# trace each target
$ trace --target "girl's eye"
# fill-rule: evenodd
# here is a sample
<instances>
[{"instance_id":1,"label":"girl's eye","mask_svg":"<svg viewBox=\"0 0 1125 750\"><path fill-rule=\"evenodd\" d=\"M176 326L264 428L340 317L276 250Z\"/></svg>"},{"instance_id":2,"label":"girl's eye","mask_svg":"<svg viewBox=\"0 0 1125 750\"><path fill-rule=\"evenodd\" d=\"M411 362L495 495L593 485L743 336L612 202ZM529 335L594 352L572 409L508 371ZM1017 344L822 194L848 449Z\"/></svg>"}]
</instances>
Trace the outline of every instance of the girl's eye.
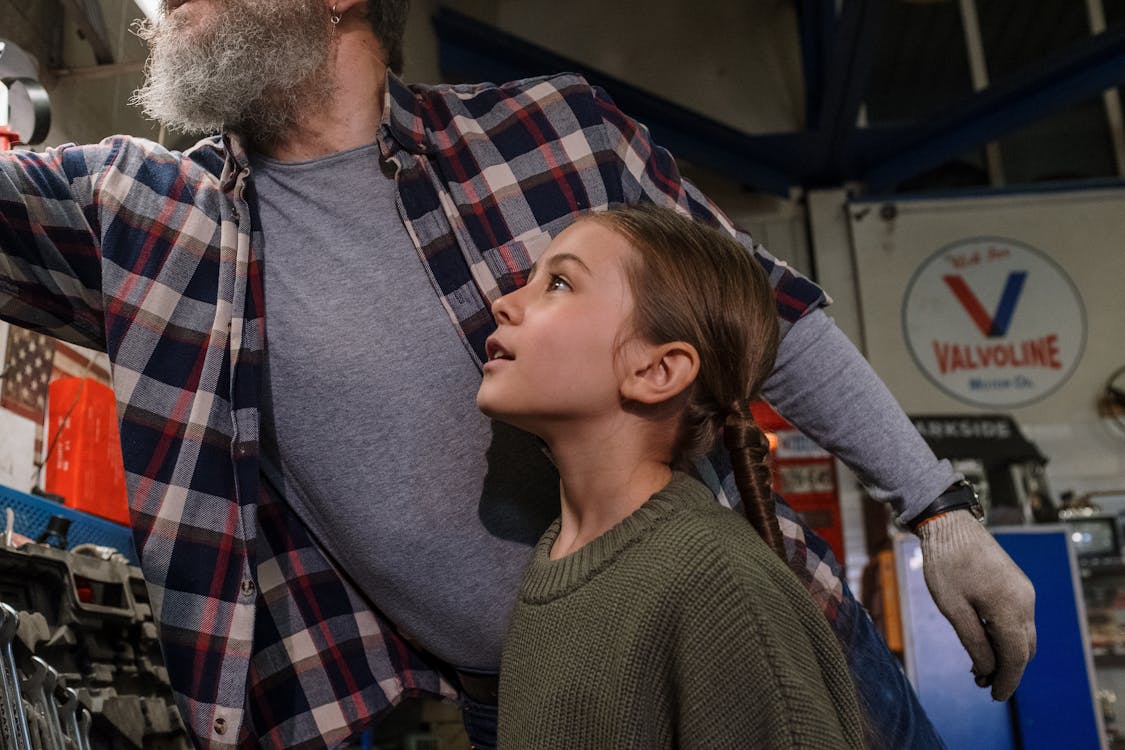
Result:
<instances>
[{"instance_id":1,"label":"girl's eye","mask_svg":"<svg viewBox=\"0 0 1125 750\"><path fill-rule=\"evenodd\" d=\"M546 286L546 291L557 291L570 290L571 288L569 282L561 276L557 274L552 274L549 279Z\"/></svg>"}]
</instances>

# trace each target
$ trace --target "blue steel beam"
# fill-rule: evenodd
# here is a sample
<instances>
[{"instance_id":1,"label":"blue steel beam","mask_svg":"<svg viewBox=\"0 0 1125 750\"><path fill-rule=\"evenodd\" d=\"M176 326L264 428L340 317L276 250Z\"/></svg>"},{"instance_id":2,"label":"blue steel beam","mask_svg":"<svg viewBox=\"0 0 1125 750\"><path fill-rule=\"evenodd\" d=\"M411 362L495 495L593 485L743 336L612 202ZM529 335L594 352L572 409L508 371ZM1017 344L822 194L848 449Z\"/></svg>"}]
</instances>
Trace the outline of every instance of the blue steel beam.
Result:
<instances>
[{"instance_id":1,"label":"blue steel beam","mask_svg":"<svg viewBox=\"0 0 1125 750\"><path fill-rule=\"evenodd\" d=\"M918 127L908 136L899 135L890 142L882 140L870 143L853 168L862 172L869 192L885 192L901 182L1073 103L1095 96L1107 89L1125 83L1125 28L1124 24L1092 37L1020 74L973 95L964 105L929 125Z\"/></svg>"},{"instance_id":2,"label":"blue steel beam","mask_svg":"<svg viewBox=\"0 0 1125 750\"><path fill-rule=\"evenodd\" d=\"M648 125L656 142L669 148L676 155L737 180L749 188L785 196L793 186L811 187L865 180L867 192L884 192L901 182L1072 103L1125 82L1125 25L1084 41L1030 71L969 97L963 105L936 121L919 125L875 126L856 130L854 121L869 70L878 20L867 14L876 9L865 0L849 0L854 4L848 33L837 32L831 67L832 106L821 105L819 123L825 130L751 136L569 58L563 57L449 9L439 9L433 18L439 41L440 64L446 75L464 80L506 80L565 71L577 72L606 90L623 110ZM841 71L850 67L852 76Z\"/></svg>"},{"instance_id":3,"label":"blue steel beam","mask_svg":"<svg viewBox=\"0 0 1125 750\"><path fill-rule=\"evenodd\" d=\"M856 128L858 113L867 89L879 39L879 34L888 0L845 0L833 36L831 56L827 62L828 76L824 82L823 101L816 127L820 137L816 173L821 181L837 178L846 179L842 166Z\"/></svg>"},{"instance_id":4,"label":"blue steel beam","mask_svg":"<svg viewBox=\"0 0 1125 750\"><path fill-rule=\"evenodd\" d=\"M648 126L655 142L667 148L678 157L733 178L749 188L785 197L805 170L806 156L815 137L805 133L791 133L751 136L572 59L561 56L448 8L440 8L434 13L433 22L439 42L439 65L445 75L456 79L503 81L567 71L581 74L593 84L604 88L622 110Z\"/></svg>"},{"instance_id":5,"label":"blue steel beam","mask_svg":"<svg viewBox=\"0 0 1125 750\"><path fill-rule=\"evenodd\" d=\"M823 99L827 60L831 53L831 46L836 17L835 0L800 0L797 4L798 24L805 92L805 116L806 128L819 121Z\"/></svg>"}]
</instances>

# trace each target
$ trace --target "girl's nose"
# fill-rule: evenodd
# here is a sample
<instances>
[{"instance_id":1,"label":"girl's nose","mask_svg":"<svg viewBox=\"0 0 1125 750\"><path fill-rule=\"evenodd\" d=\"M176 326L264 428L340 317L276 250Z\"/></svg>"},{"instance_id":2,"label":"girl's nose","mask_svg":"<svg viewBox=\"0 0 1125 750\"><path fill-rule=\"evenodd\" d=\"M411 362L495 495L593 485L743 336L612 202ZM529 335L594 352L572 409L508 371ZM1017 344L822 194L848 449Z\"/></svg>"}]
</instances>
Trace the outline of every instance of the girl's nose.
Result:
<instances>
[{"instance_id":1,"label":"girl's nose","mask_svg":"<svg viewBox=\"0 0 1125 750\"><path fill-rule=\"evenodd\" d=\"M509 324L510 325L518 322L518 305L515 298L519 290L509 293L492 302L491 307L492 314L497 323Z\"/></svg>"}]
</instances>

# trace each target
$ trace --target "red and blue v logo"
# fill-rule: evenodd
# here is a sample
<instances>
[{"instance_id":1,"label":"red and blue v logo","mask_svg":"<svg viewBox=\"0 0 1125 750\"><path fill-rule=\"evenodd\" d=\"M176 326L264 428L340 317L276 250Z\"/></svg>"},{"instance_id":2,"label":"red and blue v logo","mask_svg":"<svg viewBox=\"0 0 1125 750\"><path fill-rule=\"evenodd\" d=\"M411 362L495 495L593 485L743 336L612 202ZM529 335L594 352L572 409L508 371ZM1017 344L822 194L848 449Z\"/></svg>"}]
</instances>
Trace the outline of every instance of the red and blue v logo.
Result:
<instances>
[{"instance_id":1,"label":"red and blue v logo","mask_svg":"<svg viewBox=\"0 0 1125 750\"><path fill-rule=\"evenodd\" d=\"M990 316L965 281L960 275L948 275L943 277L945 282L981 332L987 338L1000 338L1006 334L1010 325L1016 305L1022 291L1027 275L1027 271L1014 271L1009 274L994 314Z\"/></svg>"}]
</instances>

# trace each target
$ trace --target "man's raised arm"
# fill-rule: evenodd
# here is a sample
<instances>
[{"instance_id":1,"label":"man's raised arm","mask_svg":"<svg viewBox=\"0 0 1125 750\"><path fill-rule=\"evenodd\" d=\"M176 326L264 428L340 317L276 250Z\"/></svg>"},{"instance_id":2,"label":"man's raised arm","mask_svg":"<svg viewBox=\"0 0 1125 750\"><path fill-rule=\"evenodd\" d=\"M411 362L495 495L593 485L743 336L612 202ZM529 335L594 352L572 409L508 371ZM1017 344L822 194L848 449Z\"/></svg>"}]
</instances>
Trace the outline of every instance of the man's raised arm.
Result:
<instances>
[{"instance_id":1,"label":"man's raised arm","mask_svg":"<svg viewBox=\"0 0 1125 750\"><path fill-rule=\"evenodd\" d=\"M42 153L23 151L0 151L0 319L90 348L104 348L99 231L97 225L96 186L99 170L112 159L112 146L54 148Z\"/></svg>"},{"instance_id":2,"label":"man's raised arm","mask_svg":"<svg viewBox=\"0 0 1125 750\"><path fill-rule=\"evenodd\" d=\"M937 607L950 621L971 657L978 685L992 685L993 698L1004 701L1015 691L1026 665L1035 652L1034 591L1028 579L967 509L931 515L930 505L958 479L947 461L938 461L889 391L857 350L822 310L814 310L795 324L781 344L777 366L766 385L765 395L781 414L852 468L875 498L892 504L902 522L915 528L922 544L924 576Z\"/></svg>"}]
</instances>

